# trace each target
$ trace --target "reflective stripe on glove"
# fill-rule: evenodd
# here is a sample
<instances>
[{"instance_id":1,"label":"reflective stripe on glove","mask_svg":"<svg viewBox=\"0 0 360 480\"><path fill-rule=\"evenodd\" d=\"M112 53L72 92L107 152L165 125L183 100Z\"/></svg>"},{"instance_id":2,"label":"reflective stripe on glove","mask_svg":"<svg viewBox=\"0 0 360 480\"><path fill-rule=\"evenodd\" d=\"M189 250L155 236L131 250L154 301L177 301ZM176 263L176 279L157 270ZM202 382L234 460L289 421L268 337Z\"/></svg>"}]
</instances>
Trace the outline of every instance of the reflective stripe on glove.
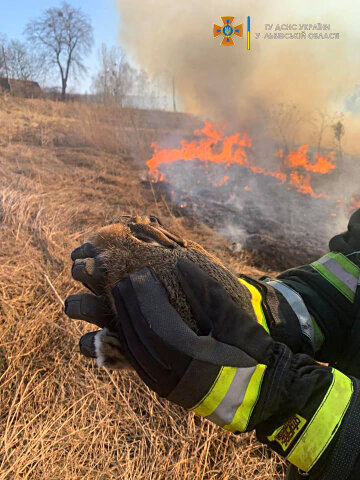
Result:
<instances>
[{"instance_id":1,"label":"reflective stripe on glove","mask_svg":"<svg viewBox=\"0 0 360 480\"><path fill-rule=\"evenodd\" d=\"M324 456L330 444L334 445L338 430L347 411L353 394L353 385L351 380L339 372L317 364L304 354L293 355L286 346L273 341L261 326L255 322L229 298L223 289L197 266L186 260L179 260L178 265L179 279L196 318L203 325L207 325L208 335L198 336L187 327L168 301L166 291L149 269L144 269L118 284L113 290L118 317L118 332L124 353L145 383L160 395L201 415L232 432L242 432L256 428L259 439L287 458L305 472L313 469Z\"/></svg>"}]
</instances>

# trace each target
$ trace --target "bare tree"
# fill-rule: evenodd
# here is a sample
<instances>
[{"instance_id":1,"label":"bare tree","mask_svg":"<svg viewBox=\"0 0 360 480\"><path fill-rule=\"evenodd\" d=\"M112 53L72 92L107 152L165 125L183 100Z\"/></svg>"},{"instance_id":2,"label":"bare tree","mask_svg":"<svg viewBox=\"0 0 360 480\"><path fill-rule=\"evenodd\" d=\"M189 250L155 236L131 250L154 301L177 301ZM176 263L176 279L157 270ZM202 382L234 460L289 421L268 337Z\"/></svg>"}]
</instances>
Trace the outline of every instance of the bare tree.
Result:
<instances>
[{"instance_id":1,"label":"bare tree","mask_svg":"<svg viewBox=\"0 0 360 480\"><path fill-rule=\"evenodd\" d=\"M155 108L166 109L167 101L171 98L164 94L169 86L158 78L149 77L145 70L141 70L133 67L130 63L124 50L119 47L109 47L103 44L99 54L99 65L98 70L92 81L92 90L96 94L99 101L105 104L116 104L122 106L135 106L138 108Z\"/></svg>"},{"instance_id":2,"label":"bare tree","mask_svg":"<svg viewBox=\"0 0 360 480\"><path fill-rule=\"evenodd\" d=\"M121 48L115 47L108 48L104 43L99 53L100 66L98 72L93 79L93 89L100 98L103 103L116 103L122 106L125 98L133 86L136 79L137 72L128 62L126 54Z\"/></svg>"},{"instance_id":3,"label":"bare tree","mask_svg":"<svg viewBox=\"0 0 360 480\"><path fill-rule=\"evenodd\" d=\"M165 86L160 83L156 82L153 78L150 78L146 71L142 69L137 73L136 80L134 86L134 90L139 98L142 97L141 106L143 108L162 108L160 105L162 98L160 93L165 91Z\"/></svg>"},{"instance_id":4,"label":"bare tree","mask_svg":"<svg viewBox=\"0 0 360 480\"><path fill-rule=\"evenodd\" d=\"M270 118L273 122L275 127L274 133L280 144L281 145L285 155L296 145L296 137L300 125L307 116L303 113L302 113L298 106L294 104L287 104L281 103L273 107L270 113Z\"/></svg>"},{"instance_id":5,"label":"bare tree","mask_svg":"<svg viewBox=\"0 0 360 480\"><path fill-rule=\"evenodd\" d=\"M7 42L6 37L4 34L0 33L0 76L6 76L6 55L5 57L6 46Z\"/></svg>"},{"instance_id":6,"label":"bare tree","mask_svg":"<svg viewBox=\"0 0 360 480\"><path fill-rule=\"evenodd\" d=\"M343 167L343 154L342 141L345 134L345 129L343 123L342 118L332 125L333 128L334 138L337 144L338 167L340 169L344 168Z\"/></svg>"},{"instance_id":7,"label":"bare tree","mask_svg":"<svg viewBox=\"0 0 360 480\"><path fill-rule=\"evenodd\" d=\"M12 78L22 80L34 80L41 81L45 74L44 59L41 54L34 53L33 49L30 49L28 45L17 40L12 40L5 45L4 50L6 58L8 73L9 77Z\"/></svg>"},{"instance_id":8,"label":"bare tree","mask_svg":"<svg viewBox=\"0 0 360 480\"><path fill-rule=\"evenodd\" d=\"M83 57L89 53L93 44L93 30L89 18L83 13L81 9L74 8L64 1L59 8L50 8L44 11L40 17L28 23L25 29L25 33L30 43L46 53L48 66L58 67L61 78L61 93L62 99L65 99L66 91L69 77L71 73L75 74L87 71L83 63Z\"/></svg>"},{"instance_id":9,"label":"bare tree","mask_svg":"<svg viewBox=\"0 0 360 480\"><path fill-rule=\"evenodd\" d=\"M4 76L10 79L25 80L35 80L39 82L44 81L46 74L46 69L44 65L44 59L42 54L34 51L28 44L17 40L8 40L4 35L0 34L0 76Z\"/></svg>"}]
</instances>

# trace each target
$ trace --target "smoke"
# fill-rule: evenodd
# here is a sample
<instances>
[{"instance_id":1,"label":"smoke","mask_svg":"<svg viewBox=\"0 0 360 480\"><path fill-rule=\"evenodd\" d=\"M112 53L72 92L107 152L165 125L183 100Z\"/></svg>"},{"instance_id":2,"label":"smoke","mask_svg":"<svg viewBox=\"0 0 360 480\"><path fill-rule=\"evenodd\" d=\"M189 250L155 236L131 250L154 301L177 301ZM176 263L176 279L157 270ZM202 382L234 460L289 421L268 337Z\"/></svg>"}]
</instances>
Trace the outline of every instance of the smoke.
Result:
<instances>
[{"instance_id":1,"label":"smoke","mask_svg":"<svg viewBox=\"0 0 360 480\"><path fill-rule=\"evenodd\" d=\"M171 0L117 0L121 21L119 41L136 63L151 75L167 75L170 83L175 78L177 102L181 99L181 109L217 122L227 122L229 134L247 128L253 142L252 155L269 169L279 146L309 143L314 149L334 148L341 168L339 179L328 193L334 198L343 198L359 191L356 179L360 170L354 171L355 162L343 153L360 153L358 138L360 118L350 113L339 116L337 112L344 110L345 102L354 104L354 93L360 77L360 65L358 58L360 3L355 0L329 1L295 0L288 2L281 0L241 0L197 0L178 2ZM266 225L259 233L262 240L267 227L275 237L291 239L291 233L303 243L309 242L308 233L315 225L319 225L314 240L322 251L328 238L345 227L347 214L337 207L336 216L331 216L333 206L323 199L313 199L287 194L286 185L283 189L273 186L270 179L259 177L246 179L250 190L244 190L242 170L233 173L232 183L214 193L200 191L193 172L179 167L179 171L173 171L172 184L176 192L188 192L194 213L212 225L206 204L220 217L226 218L221 228L229 238L241 236L242 240L259 225ZM277 24L317 24L330 24L332 33L339 33L339 40L264 39L266 24L273 24L272 34ZM235 24L244 23L244 38L235 37L235 47L220 47L221 37L213 38L213 23L222 24L221 16L235 16ZM332 127L339 119L345 127L345 136L337 143ZM246 49L246 21L248 14L251 18L251 51ZM224 189L224 195L232 191L233 204L219 197Z\"/></svg>"},{"instance_id":2,"label":"smoke","mask_svg":"<svg viewBox=\"0 0 360 480\"><path fill-rule=\"evenodd\" d=\"M356 47L359 34L357 22L360 7L355 0L345 0L339 8L337 1L317 2L310 0L295 0L291 2L260 0L256 2L231 0L178 2L167 0L156 0L144 2L140 0L118 0L121 21L120 41L138 64L151 74L167 73L175 78L177 94L181 95L182 105L185 110L217 120L224 120L237 123L239 127L250 124L271 106L282 102L296 104L304 111L339 109L358 81L360 65L356 57ZM255 39L255 33L265 34L265 24L302 23L318 23L331 24L331 31L340 33L340 40L273 40ZM231 15L235 17L235 22L244 24L244 35L242 39L235 37L235 47L221 47L219 37L214 39L212 33L212 23L222 24L220 16ZM251 15L252 40L250 53L246 48L246 16Z\"/></svg>"}]
</instances>

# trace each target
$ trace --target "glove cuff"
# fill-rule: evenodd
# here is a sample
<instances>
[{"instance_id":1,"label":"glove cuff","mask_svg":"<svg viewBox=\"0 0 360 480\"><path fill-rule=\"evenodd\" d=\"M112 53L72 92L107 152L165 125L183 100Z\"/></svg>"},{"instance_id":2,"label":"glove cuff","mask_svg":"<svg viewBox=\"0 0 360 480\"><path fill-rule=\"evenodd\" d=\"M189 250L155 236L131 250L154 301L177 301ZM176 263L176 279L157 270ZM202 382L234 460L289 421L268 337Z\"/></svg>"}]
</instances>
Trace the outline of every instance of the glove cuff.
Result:
<instances>
[{"instance_id":1,"label":"glove cuff","mask_svg":"<svg viewBox=\"0 0 360 480\"><path fill-rule=\"evenodd\" d=\"M319 463L314 469L314 475L318 473L320 478L326 478L326 480L337 480L340 478L347 480L354 478L351 474L355 474L357 479L359 474L360 446L360 438L359 434L360 428L360 383L358 379L352 378L353 386L353 393L348 410L341 424L341 427L325 454Z\"/></svg>"},{"instance_id":2,"label":"glove cuff","mask_svg":"<svg viewBox=\"0 0 360 480\"><path fill-rule=\"evenodd\" d=\"M315 467L333 442L352 401L353 395L353 383L351 379L338 371L315 363L311 358L301 354L292 355L284 345L278 345L277 358L271 371L269 370L264 386L263 409L257 411L258 418L257 435L260 441L267 444L274 450L302 471L308 472Z\"/></svg>"}]
</instances>

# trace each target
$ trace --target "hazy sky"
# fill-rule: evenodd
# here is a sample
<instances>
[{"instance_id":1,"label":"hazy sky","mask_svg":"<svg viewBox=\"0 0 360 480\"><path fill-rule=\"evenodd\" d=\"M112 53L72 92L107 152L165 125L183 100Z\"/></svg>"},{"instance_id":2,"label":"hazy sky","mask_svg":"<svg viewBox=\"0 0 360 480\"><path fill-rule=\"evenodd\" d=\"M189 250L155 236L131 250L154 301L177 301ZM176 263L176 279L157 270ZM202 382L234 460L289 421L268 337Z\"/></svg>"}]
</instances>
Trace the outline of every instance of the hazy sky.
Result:
<instances>
[{"instance_id":1,"label":"hazy sky","mask_svg":"<svg viewBox=\"0 0 360 480\"><path fill-rule=\"evenodd\" d=\"M289 47L289 54L294 58L306 52L313 55L318 59L324 58L335 67L330 75L325 76L325 83L332 82L333 73L344 81L353 72L357 78L359 66L359 32L360 4L359 0L289 0L285 2L281 0L213 0L189 0L179 3L172 0L67 0L73 5L80 8L90 16L94 28L95 44L92 52L85 62L89 69L88 75L77 82L71 82L71 87L77 91L83 91L89 88L97 63L97 52L103 42L111 46L122 40L128 53L152 74L157 70L170 69L175 72L176 68L170 67L173 62L182 72L187 66L190 72L195 71L189 59L198 51L202 54L199 45L205 44L210 51L201 56L213 65L211 54L223 55L223 67L228 60L230 68L237 57L240 66L245 66L245 55L252 62L264 67L264 59L268 61L281 47ZM246 15L251 15L253 32L265 23L315 21L330 23L335 30L341 33L341 42L306 42L300 44L305 47L303 51L291 53L292 47L298 45L290 41L278 43L263 42L263 52L262 56L255 51L249 56L244 49L239 48L226 52L218 47L218 42L211 39L212 23L220 20L220 15L233 15L244 21ZM0 32L6 34L8 38L23 39L22 33L25 25L28 21L40 15L44 9L59 5L60 1L52 0L16 0L12 2L6 2L6 7L1 8L0 23ZM169 57L164 50L164 45L169 45ZM184 45L183 52L178 53L178 45ZM310 63L305 63L305 70L311 70ZM265 46L271 51L271 56L266 51ZM0 0L0 5L6 0Z\"/></svg>"},{"instance_id":2,"label":"hazy sky","mask_svg":"<svg viewBox=\"0 0 360 480\"><path fill-rule=\"evenodd\" d=\"M80 79L77 83L71 82L71 87L78 91L89 88L91 82L90 79L96 68L97 60L97 51L103 42L109 45L115 45L117 41L120 18L115 0L69 0L70 4L76 7L80 7L84 12L90 16L94 28L95 44L92 52L85 62L89 69L87 78ZM23 30L26 23L33 18L37 17L47 8L60 5L60 1L42 0L28 1L30 0L15 0L15 1L6 2L6 7L1 7L0 22L0 32L5 34L10 39L14 38L24 40L23 35ZM0 0L0 5L5 2L5 0Z\"/></svg>"},{"instance_id":3,"label":"hazy sky","mask_svg":"<svg viewBox=\"0 0 360 480\"><path fill-rule=\"evenodd\" d=\"M141 66L154 75L165 68L176 78L177 89L189 110L197 112L222 115L229 119L231 109L238 118L238 112L249 108L243 103L255 100L262 105L282 102L299 104L304 107L321 108L332 106L342 108L344 99L360 81L360 64L359 60L360 32L358 22L360 15L360 2L355 0L270 0L191 0L180 2L169 0L117 0L120 17L122 21L119 37L126 49ZM235 47L220 47L218 39L212 38L212 23L219 22L222 15L233 15L237 21L246 22L247 15L251 15L252 33L252 52L247 52L245 39L235 40ZM265 24L273 24L273 33L277 24L295 24L301 30L301 24L316 24L318 23L331 25L331 32L340 34L338 39L312 39L312 32L306 32L306 39L265 40ZM261 38L256 40L256 31Z\"/></svg>"}]
</instances>

